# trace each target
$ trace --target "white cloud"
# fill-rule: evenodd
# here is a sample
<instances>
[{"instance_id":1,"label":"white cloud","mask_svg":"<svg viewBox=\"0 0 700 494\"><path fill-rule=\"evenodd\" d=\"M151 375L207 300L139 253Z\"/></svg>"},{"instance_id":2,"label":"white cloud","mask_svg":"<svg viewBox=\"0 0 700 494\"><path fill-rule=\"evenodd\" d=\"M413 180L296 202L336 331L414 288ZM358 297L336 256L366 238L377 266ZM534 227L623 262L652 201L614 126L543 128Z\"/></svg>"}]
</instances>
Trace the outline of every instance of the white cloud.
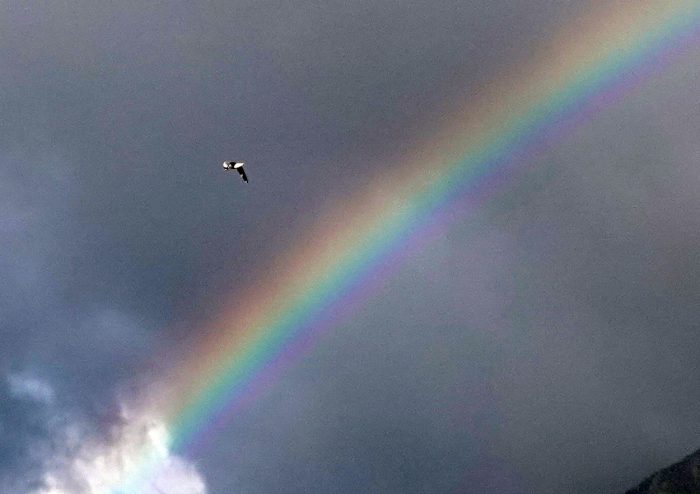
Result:
<instances>
[{"instance_id":1,"label":"white cloud","mask_svg":"<svg viewBox=\"0 0 700 494\"><path fill-rule=\"evenodd\" d=\"M206 485L195 467L184 459L169 452L169 434L162 420L149 412L134 412L124 408L121 414L121 422L114 426L107 438L87 437L85 432L74 426L64 434L66 441L64 451L50 460L43 477L44 486L31 494L116 494L122 492L130 494L206 494ZM140 481L139 475L150 458L157 467L147 471L146 480Z\"/></svg>"}]
</instances>

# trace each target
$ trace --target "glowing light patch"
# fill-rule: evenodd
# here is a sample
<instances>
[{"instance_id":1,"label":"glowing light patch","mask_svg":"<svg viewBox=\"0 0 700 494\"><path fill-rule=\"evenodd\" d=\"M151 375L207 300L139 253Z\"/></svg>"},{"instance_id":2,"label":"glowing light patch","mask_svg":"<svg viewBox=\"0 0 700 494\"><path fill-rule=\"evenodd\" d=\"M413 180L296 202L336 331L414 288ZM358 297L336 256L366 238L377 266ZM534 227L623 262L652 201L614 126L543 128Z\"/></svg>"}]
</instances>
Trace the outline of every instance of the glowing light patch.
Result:
<instances>
[{"instance_id":1,"label":"glowing light patch","mask_svg":"<svg viewBox=\"0 0 700 494\"><path fill-rule=\"evenodd\" d=\"M107 438L84 437L85 433L74 429L65 434L70 438L63 451L55 451L43 479L45 485L31 494L100 494L123 492L118 488L140 463L146 453L159 464L152 476L139 485L137 493L142 494L206 494L206 486L196 469L184 459L171 454L169 448L170 437L162 420L149 414L123 411L121 423L114 425Z\"/></svg>"}]
</instances>

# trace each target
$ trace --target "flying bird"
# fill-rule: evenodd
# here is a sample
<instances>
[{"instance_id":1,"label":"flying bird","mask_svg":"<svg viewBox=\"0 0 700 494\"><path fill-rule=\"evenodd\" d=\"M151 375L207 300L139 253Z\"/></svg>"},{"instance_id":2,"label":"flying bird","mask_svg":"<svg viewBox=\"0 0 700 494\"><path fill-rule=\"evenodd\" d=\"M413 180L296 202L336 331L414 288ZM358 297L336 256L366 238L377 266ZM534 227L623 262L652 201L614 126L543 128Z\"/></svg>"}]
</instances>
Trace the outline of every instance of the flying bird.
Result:
<instances>
[{"instance_id":1,"label":"flying bird","mask_svg":"<svg viewBox=\"0 0 700 494\"><path fill-rule=\"evenodd\" d=\"M224 161L223 164L223 168L226 170L236 170L239 174L244 182L248 184L248 179L244 169L244 162Z\"/></svg>"}]
</instances>

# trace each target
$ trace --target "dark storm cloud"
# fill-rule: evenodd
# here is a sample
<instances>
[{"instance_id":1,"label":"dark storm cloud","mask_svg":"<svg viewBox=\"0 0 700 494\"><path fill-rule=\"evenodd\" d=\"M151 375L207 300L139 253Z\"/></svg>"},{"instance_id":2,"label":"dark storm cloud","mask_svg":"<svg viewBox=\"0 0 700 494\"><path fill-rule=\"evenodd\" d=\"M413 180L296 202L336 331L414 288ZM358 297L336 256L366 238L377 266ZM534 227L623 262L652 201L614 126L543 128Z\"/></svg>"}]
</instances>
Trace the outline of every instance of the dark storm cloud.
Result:
<instances>
[{"instance_id":1,"label":"dark storm cloud","mask_svg":"<svg viewBox=\"0 0 700 494\"><path fill-rule=\"evenodd\" d=\"M298 241L315 214L368 182L378 166L402 166L386 162L418 137L440 128L454 101L473 94L509 66L528 60L534 48L590 3L561 1L361 1L355 2L24 2L5 5L0 21L1 37L0 250L1 372L32 370L51 376L61 403L94 418L113 404L116 385L148 372L150 355L197 327L220 308L220 294L249 286L265 260ZM692 420L700 405L694 397L700 372L695 361L698 225L695 73L691 68L675 70L539 159L535 171L504 197L455 228L408 264L357 317L334 332L262 402L243 414L198 462L212 492L479 492L615 492L697 446ZM19 479L31 465L26 453L45 433L24 401L2 400L0 425L19 423L4 447L0 470ZM223 159L243 159L249 164L250 188L220 172Z\"/></svg>"},{"instance_id":2,"label":"dark storm cloud","mask_svg":"<svg viewBox=\"0 0 700 494\"><path fill-rule=\"evenodd\" d=\"M144 328L171 327L170 321L197 320L221 303L213 294L244 286L258 264L295 240L295 233L313 219L308 215L372 176L356 172L378 165L377 154L393 153L419 127L410 120L438 114L450 91L462 93L520 56L570 7L562 2L547 9L519 8L503 3L408 5L399 2L307 3L265 2L197 5L187 1L165 5L27 2L6 5L0 51L3 62L1 107L5 116L0 141L3 151L3 187L12 191L3 198L3 221L22 231L4 236L13 244L4 252L5 268L15 273L5 285L8 340L24 341L21 353L36 352L36 346L50 348L72 333L69 363L79 354L91 362L110 356L105 351L89 358L80 343L93 341L86 328L103 311L117 311ZM223 158L244 159L254 156L250 173L255 189L243 190L222 175L217 165ZM37 278L31 286L18 287L14 276ZM147 343L136 340L133 351ZM511 23L510 35L502 26Z\"/></svg>"},{"instance_id":3,"label":"dark storm cloud","mask_svg":"<svg viewBox=\"0 0 700 494\"><path fill-rule=\"evenodd\" d=\"M7 390L3 388L2 399L0 403L0 416L2 424L3 440L0 450L0 476L2 480L0 485L4 484L6 489L16 487L17 478L23 478L28 475L39 466L33 462L30 454L31 448L35 446L38 441L45 440L46 431L43 417L37 418L25 403L9 398ZM25 490L28 486L21 486Z\"/></svg>"},{"instance_id":4,"label":"dark storm cloud","mask_svg":"<svg viewBox=\"0 0 700 494\"><path fill-rule=\"evenodd\" d=\"M81 268L80 262L70 266L69 238L64 226L70 218L77 187L68 158L48 152L39 143L36 150L6 152L0 159L0 232L0 276L4 282L0 285L2 350L0 354L0 370L4 377L10 373L27 371L52 376L59 393L69 395L67 406L103 407L112 402L115 384L132 373L134 364L141 363L152 341L147 320L105 299L98 303L87 294L81 299L66 296L72 289L72 277L61 275Z\"/></svg>"},{"instance_id":5,"label":"dark storm cloud","mask_svg":"<svg viewBox=\"0 0 700 494\"><path fill-rule=\"evenodd\" d=\"M41 486L41 468L47 451L51 451L55 425L59 422L52 410L53 392L45 383L26 376L11 375L0 380L0 435L3 439L0 443L0 488L5 492L27 492Z\"/></svg>"},{"instance_id":6,"label":"dark storm cloud","mask_svg":"<svg viewBox=\"0 0 700 494\"><path fill-rule=\"evenodd\" d=\"M549 4L550 10L496 3L441 2L436 5L407 5L403 2L307 3L266 2L198 5L188 2L149 7L127 2L115 6L95 3L9 5L1 54L8 61L2 86L10 88L2 102L9 128L4 134L5 147L43 150L69 159L72 181L79 184L71 194L71 213L61 219L66 238L62 277L72 281L65 287L71 302L113 300L165 319L178 307L193 311L192 298L204 298L199 283L231 284L227 280L248 275L246 256L264 259L291 239L278 231L310 222L303 211L312 211L371 174L356 173L377 165L377 154L394 153L410 132L439 126L439 106L449 104L449 94L463 94L512 60L527 55L527 51L568 4ZM243 159L254 156L250 172L253 183L266 183L266 192L253 193L234 189L213 165L224 158ZM221 256L235 248L238 255L230 256L228 272L217 280ZM435 124L415 123L434 114ZM232 219L231 209L243 213Z\"/></svg>"}]
</instances>

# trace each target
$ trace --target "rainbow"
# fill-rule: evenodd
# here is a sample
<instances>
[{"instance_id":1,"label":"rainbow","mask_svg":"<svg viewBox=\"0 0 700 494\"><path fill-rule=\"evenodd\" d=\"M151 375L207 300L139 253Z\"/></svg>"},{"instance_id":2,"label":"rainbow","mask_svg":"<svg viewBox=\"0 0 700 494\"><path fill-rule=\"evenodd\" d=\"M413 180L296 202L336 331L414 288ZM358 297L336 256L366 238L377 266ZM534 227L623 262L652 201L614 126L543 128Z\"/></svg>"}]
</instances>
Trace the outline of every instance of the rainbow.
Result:
<instances>
[{"instance_id":1,"label":"rainbow","mask_svg":"<svg viewBox=\"0 0 700 494\"><path fill-rule=\"evenodd\" d=\"M442 130L416 145L403 165L377 176L369 188L322 217L290 254L274 261L206 332L208 336L189 351L187 360L169 378L171 393L162 408L171 434L171 450L189 455L199 450L243 406L270 385L280 373L314 345L319 336L350 315L409 254L421 248L525 170L533 155L562 137L678 58L700 38L700 2L680 0L657 1L625 0L596 9L566 26L542 48L530 63L507 74L476 96L456 105L457 111ZM135 473L116 492L137 492L157 467L157 461L147 454Z\"/></svg>"}]
</instances>

